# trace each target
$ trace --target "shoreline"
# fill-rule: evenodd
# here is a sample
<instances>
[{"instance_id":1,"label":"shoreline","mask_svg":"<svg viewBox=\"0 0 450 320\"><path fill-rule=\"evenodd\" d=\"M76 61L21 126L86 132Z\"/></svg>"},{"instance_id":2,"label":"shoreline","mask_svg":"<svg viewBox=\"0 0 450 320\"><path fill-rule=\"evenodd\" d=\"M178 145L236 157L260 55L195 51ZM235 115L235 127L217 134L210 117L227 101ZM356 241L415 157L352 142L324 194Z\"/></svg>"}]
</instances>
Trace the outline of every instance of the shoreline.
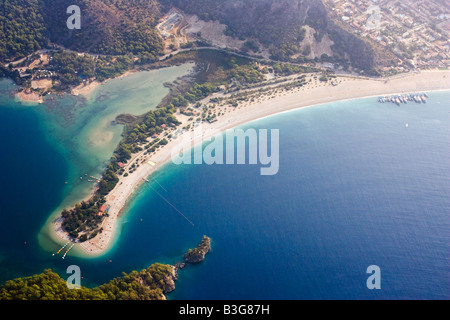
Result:
<instances>
[{"instance_id":1,"label":"shoreline","mask_svg":"<svg viewBox=\"0 0 450 320\"><path fill-rule=\"evenodd\" d=\"M123 78L130 75L135 73L139 71L132 69L134 70L129 70L127 71L123 74L119 76L112 78L106 80L102 82L95 80L87 84L81 84L75 87L71 90L71 94L76 96L80 95L86 97L84 98L88 98L93 91L99 86L107 83L108 81Z\"/></svg>"},{"instance_id":2,"label":"shoreline","mask_svg":"<svg viewBox=\"0 0 450 320\"><path fill-rule=\"evenodd\" d=\"M190 146L192 147L209 140L217 134L223 134L226 130L276 115L301 109L334 102L396 94L450 90L450 71L433 71L411 74L398 78L376 79L359 79L342 77L338 76L339 83L336 87L326 83L311 84L305 87L293 89L287 92L273 96L273 92L266 93L271 97L258 99L255 103L244 103L236 107L230 107L218 119L215 123L202 123L202 135L193 136ZM109 252L119 237L118 224L122 212L126 211L126 206L147 178L170 162L172 149L182 146L186 135L192 136L192 131L188 130L172 140L165 146L156 151L152 156L145 156L141 153L133 156L127 166L138 160L143 164L135 171L127 177L121 176L118 184L106 197L106 203L110 205L109 216L105 218L101 225L103 232L96 237L83 243L78 243L72 254L84 258L97 258ZM54 236L61 241L67 241L67 235L61 230L56 230L58 225L52 222L51 230ZM178 114L174 115L183 123L178 128L185 127L189 123L188 116ZM211 96L203 100L208 102Z\"/></svg>"},{"instance_id":3,"label":"shoreline","mask_svg":"<svg viewBox=\"0 0 450 320\"><path fill-rule=\"evenodd\" d=\"M17 101L23 104L40 104L44 103L43 97L39 94L35 92L27 93L26 93L25 90L18 92L15 95Z\"/></svg>"},{"instance_id":4,"label":"shoreline","mask_svg":"<svg viewBox=\"0 0 450 320\"><path fill-rule=\"evenodd\" d=\"M123 74L119 76L112 78L106 80L102 82L95 80L86 84L81 84L75 87L70 90L70 94L74 96L82 96L89 99L90 94L99 86L107 83L108 81L123 78L139 71L135 70L128 70ZM23 90L15 93L15 96L18 102L28 104L41 104L45 102L42 95L38 93L34 92L27 93Z\"/></svg>"}]
</instances>

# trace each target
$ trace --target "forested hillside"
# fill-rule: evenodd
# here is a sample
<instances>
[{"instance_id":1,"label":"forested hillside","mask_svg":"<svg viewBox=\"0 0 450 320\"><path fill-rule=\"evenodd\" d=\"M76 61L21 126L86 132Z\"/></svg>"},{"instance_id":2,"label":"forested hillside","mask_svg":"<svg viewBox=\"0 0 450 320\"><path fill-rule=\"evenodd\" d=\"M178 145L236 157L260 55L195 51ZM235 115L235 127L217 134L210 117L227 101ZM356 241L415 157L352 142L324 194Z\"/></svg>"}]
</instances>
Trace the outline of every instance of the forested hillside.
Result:
<instances>
[{"instance_id":1,"label":"forested hillside","mask_svg":"<svg viewBox=\"0 0 450 320\"><path fill-rule=\"evenodd\" d=\"M204 20L218 20L227 26L225 34L241 39L256 39L269 50L273 59L286 61L303 54L299 44L305 38L305 25L315 29L314 38L319 42L326 34L333 42L333 59L349 61L352 66L366 71L375 68L375 60L373 48L369 44L334 24L329 18L324 4L317 0L151 0L0 0L0 60L7 62L23 57L45 46L50 41L76 51L110 55L121 55L132 54L152 63L163 51L164 45L156 26L160 18L174 5L189 14L195 14ZM81 13L81 30L69 30L66 26L68 15L65 10L71 5L79 5Z\"/></svg>"},{"instance_id":2,"label":"forested hillside","mask_svg":"<svg viewBox=\"0 0 450 320\"><path fill-rule=\"evenodd\" d=\"M6 61L21 58L42 48L46 45L48 34L43 13L43 4L41 0L0 0L0 61Z\"/></svg>"},{"instance_id":3,"label":"forested hillside","mask_svg":"<svg viewBox=\"0 0 450 320\"><path fill-rule=\"evenodd\" d=\"M0 60L6 62L22 58L46 46L49 40L55 43L76 51L112 55L124 55L129 53L146 58L150 61L155 60L162 51L163 45L155 26L161 14L157 0L0 0ZM69 15L65 12L70 5L79 5L81 13L81 30L69 30L66 25Z\"/></svg>"}]
</instances>

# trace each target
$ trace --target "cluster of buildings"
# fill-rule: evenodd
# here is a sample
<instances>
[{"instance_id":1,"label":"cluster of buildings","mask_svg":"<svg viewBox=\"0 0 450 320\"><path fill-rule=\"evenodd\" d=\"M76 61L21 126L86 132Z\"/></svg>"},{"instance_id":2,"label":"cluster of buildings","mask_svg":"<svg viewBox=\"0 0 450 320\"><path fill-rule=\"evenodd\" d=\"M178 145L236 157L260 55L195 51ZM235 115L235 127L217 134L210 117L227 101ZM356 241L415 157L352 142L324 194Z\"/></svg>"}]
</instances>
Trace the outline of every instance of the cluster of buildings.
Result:
<instances>
[{"instance_id":1,"label":"cluster of buildings","mask_svg":"<svg viewBox=\"0 0 450 320\"><path fill-rule=\"evenodd\" d=\"M160 23L157 27L160 32L162 36L165 40L169 38L172 34L174 29L179 26L179 25L183 20L183 15L175 9L173 7L166 16L161 19Z\"/></svg>"},{"instance_id":2,"label":"cluster of buildings","mask_svg":"<svg viewBox=\"0 0 450 320\"><path fill-rule=\"evenodd\" d=\"M44 79L50 79L55 75L53 71L47 70L37 70L34 72L34 76L33 78L37 80Z\"/></svg>"},{"instance_id":3,"label":"cluster of buildings","mask_svg":"<svg viewBox=\"0 0 450 320\"><path fill-rule=\"evenodd\" d=\"M25 65L13 67L13 70L17 70L21 78L29 78L34 80L47 79L51 79L55 74L54 72L49 70L45 69L45 67L53 58L46 54L39 53L39 57L30 62L27 63L28 59L21 59L25 61L17 64L20 65L25 63ZM5 65L5 66L9 66L9 63Z\"/></svg>"},{"instance_id":4,"label":"cluster of buildings","mask_svg":"<svg viewBox=\"0 0 450 320\"><path fill-rule=\"evenodd\" d=\"M405 64L410 68L422 69L427 68L446 68L450 66L449 42L448 37L450 26L450 14L448 6L443 5L441 0L328 0L323 2L328 6L330 11L340 23L350 31L380 44L392 52L399 58L397 64L384 68L385 73L390 70L403 71Z\"/></svg>"}]
</instances>

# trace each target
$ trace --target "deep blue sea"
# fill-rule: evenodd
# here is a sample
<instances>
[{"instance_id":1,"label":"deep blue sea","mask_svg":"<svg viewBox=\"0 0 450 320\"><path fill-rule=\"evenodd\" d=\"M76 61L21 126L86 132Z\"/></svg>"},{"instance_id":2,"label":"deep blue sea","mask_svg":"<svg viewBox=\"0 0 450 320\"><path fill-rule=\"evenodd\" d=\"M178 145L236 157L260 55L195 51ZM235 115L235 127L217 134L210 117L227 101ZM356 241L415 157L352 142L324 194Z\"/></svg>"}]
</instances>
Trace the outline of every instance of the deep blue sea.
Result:
<instances>
[{"instance_id":1,"label":"deep blue sea","mask_svg":"<svg viewBox=\"0 0 450 320\"><path fill-rule=\"evenodd\" d=\"M57 258L38 247L37 234L49 215L63 200L65 187L60 184L68 178L69 162L44 133L39 116L32 108L0 107L0 141L2 168L0 178L0 283L13 277L39 273L51 267L65 277L65 268L72 264L80 265L83 278L82 285L91 286L103 283L126 272L147 267L153 262L172 263L179 261L186 250L197 245L204 234L213 239L212 250L202 264L181 269L175 290L168 299L450 299L450 294L450 101L450 91L429 93L429 104L396 105L376 103L376 97L339 102L297 110L250 123L241 128L280 129L280 170L276 176L260 176L260 165L167 165L156 174L153 187L185 214L196 226L191 225L148 187L143 187L136 195L122 218L121 235L111 252L98 259ZM375 264L381 269L381 290L368 290L366 268Z\"/></svg>"}]
</instances>

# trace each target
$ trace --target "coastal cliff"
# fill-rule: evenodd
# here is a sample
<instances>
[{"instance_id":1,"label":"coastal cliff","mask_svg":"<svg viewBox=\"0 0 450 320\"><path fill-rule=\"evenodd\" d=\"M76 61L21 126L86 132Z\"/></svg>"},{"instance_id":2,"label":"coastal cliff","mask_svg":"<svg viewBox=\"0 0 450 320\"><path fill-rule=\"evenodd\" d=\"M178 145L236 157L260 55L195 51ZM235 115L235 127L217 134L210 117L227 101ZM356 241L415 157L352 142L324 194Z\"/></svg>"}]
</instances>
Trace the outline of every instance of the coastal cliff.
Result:
<instances>
[{"instance_id":1,"label":"coastal cliff","mask_svg":"<svg viewBox=\"0 0 450 320\"><path fill-rule=\"evenodd\" d=\"M184 259L185 263L193 264L197 264L205 260L205 255L211 251L211 240L208 236L203 236L203 238L199 245L195 248L193 249L189 249L184 256Z\"/></svg>"}]
</instances>

